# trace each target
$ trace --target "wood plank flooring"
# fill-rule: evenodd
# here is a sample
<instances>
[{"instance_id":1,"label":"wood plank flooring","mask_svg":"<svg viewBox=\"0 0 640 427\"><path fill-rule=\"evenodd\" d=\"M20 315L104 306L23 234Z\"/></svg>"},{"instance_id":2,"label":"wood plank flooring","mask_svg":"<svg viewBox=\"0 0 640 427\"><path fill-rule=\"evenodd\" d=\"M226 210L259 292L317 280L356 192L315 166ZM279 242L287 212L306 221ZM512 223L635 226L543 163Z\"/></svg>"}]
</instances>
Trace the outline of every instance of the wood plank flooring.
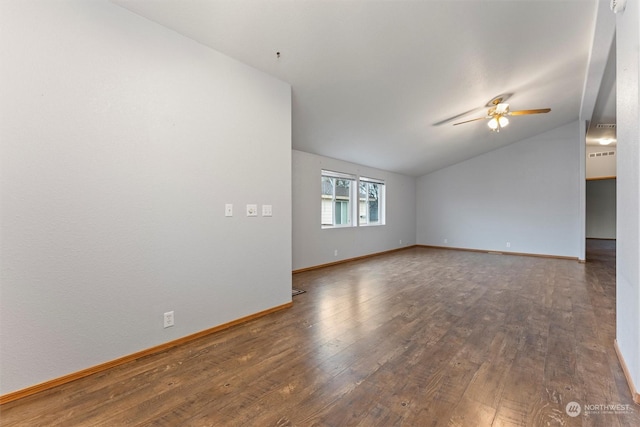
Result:
<instances>
[{"instance_id":1,"label":"wood plank flooring","mask_svg":"<svg viewBox=\"0 0 640 427\"><path fill-rule=\"evenodd\" d=\"M0 426L279 426L640 426L640 406L633 403L613 346L615 335L615 249L609 241L588 241L588 263L563 260L417 248L294 275L294 287L308 291L294 298L294 307L181 346L0 407ZM628 410L611 413L594 409L593 405L630 405ZM572 418L564 411L568 402L579 402L583 412Z\"/></svg>"}]
</instances>

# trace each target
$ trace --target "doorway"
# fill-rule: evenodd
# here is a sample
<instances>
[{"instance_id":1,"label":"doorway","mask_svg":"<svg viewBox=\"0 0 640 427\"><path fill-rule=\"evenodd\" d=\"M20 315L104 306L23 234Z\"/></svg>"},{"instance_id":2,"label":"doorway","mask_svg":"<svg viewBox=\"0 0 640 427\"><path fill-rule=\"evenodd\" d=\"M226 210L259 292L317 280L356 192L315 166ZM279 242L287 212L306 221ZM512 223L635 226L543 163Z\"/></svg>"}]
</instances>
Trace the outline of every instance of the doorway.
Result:
<instances>
[{"instance_id":1,"label":"doorway","mask_svg":"<svg viewBox=\"0 0 640 427\"><path fill-rule=\"evenodd\" d=\"M610 177L605 179L588 179L586 183L586 238L591 239L616 240L616 177Z\"/></svg>"}]
</instances>

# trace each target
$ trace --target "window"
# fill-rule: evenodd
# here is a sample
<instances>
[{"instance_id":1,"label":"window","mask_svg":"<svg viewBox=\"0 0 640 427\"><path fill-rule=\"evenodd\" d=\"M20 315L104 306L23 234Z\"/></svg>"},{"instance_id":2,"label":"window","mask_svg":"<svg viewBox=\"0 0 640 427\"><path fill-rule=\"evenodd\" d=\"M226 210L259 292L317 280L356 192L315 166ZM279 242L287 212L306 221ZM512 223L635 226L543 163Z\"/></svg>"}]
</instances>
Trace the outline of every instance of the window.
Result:
<instances>
[{"instance_id":1,"label":"window","mask_svg":"<svg viewBox=\"0 0 640 427\"><path fill-rule=\"evenodd\" d=\"M369 178L361 177L359 183L359 225L379 225L384 224L384 191L385 189L384 182Z\"/></svg>"},{"instance_id":2,"label":"window","mask_svg":"<svg viewBox=\"0 0 640 427\"><path fill-rule=\"evenodd\" d=\"M353 221L355 205L353 202L356 185L356 176L329 171L322 170L322 194L321 217L321 223L323 227L330 227L349 226L353 225Z\"/></svg>"},{"instance_id":3,"label":"window","mask_svg":"<svg viewBox=\"0 0 640 427\"><path fill-rule=\"evenodd\" d=\"M358 178L354 175L326 170L322 170L321 185L322 189L321 196L321 224L323 228L346 227L360 225L384 225L385 209L385 186L383 181L371 178L362 177ZM357 224L353 219L358 218Z\"/></svg>"}]
</instances>

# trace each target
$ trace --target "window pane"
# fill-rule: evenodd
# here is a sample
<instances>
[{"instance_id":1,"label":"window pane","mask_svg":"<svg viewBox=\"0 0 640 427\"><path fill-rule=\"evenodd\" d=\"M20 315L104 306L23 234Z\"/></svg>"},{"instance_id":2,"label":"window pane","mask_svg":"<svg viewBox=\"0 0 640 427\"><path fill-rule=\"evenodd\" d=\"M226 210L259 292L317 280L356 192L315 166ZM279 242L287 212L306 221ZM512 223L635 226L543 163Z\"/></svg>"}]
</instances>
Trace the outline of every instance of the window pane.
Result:
<instances>
[{"instance_id":1,"label":"window pane","mask_svg":"<svg viewBox=\"0 0 640 427\"><path fill-rule=\"evenodd\" d=\"M356 182L356 176L339 172L322 170L321 181L321 225L323 228L337 226L354 226L353 220L357 206L357 202L355 198L358 190Z\"/></svg>"},{"instance_id":2,"label":"window pane","mask_svg":"<svg viewBox=\"0 0 640 427\"><path fill-rule=\"evenodd\" d=\"M369 200L368 206L369 216L369 220L371 223L375 223L379 221L379 205L377 200Z\"/></svg>"},{"instance_id":3,"label":"window pane","mask_svg":"<svg viewBox=\"0 0 640 427\"><path fill-rule=\"evenodd\" d=\"M384 224L384 183L380 182L381 181L362 177L359 183L359 202L358 206L359 210L359 225L369 225Z\"/></svg>"},{"instance_id":4,"label":"window pane","mask_svg":"<svg viewBox=\"0 0 640 427\"><path fill-rule=\"evenodd\" d=\"M350 194L350 188L351 180L338 179L336 180L335 191L336 199L348 199Z\"/></svg>"},{"instance_id":5,"label":"window pane","mask_svg":"<svg viewBox=\"0 0 640 427\"><path fill-rule=\"evenodd\" d=\"M321 205L321 224L324 226L333 225L333 205L334 183L334 179L329 177L322 176L321 183L322 196Z\"/></svg>"},{"instance_id":6,"label":"window pane","mask_svg":"<svg viewBox=\"0 0 640 427\"><path fill-rule=\"evenodd\" d=\"M321 224L324 226L329 226L333 225L333 203L332 199L327 199L323 198L321 205Z\"/></svg>"},{"instance_id":7,"label":"window pane","mask_svg":"<svg viewBox=\"0 0 640 427\"><path fill-rule=\"evenodd\" d=\"M348 208L349 204L348 201L336 201L335 206L335 225L345 225L349 223L349 212Z\"/></svg>"},{"instance_id":8,"label":"window pane","mask_svg":"<svg viewBox=\"0 0 640 427\"><path fill-rule=\"evenodd\" d=\"M368 219L367 208L368 204L367 206L366 197L365 199L361 199L359 203L359 223L362 224L367 224L368 222L367 217Z\"/></svg>"},{"instance_id":9,"label":"window pane","mask_svg":"<svg viewBox=\"0 0 640 427\"><path fill-rule=\"evenodd\" d=\"M378 200L379 196L379 192L380 188L379 189L379 184L371 183L368 184L369 190L369 199Z\"/></svg>"},{"instance_id":10,"label":"window pane","mask_svg":"<svg viewBox=\"0 0 640 427\"><path fill-rule=\"evenodd\" d=\"M334 189L334 179L332 178L322 176L322 194L323 196L327 195L332 196L334 192L333 187Z\"/></svg>"},{"instance_id":11,"label":"window pane","mask_svg":"<svg viewBox=\"0 0 640 427\"><path fill-rule=\"evenodd\" d=\"M363 182L360 182L359 189L359 195L360 199L366 199L368 190L367 187L367 183Z\"/></svg>"}]
</instances>

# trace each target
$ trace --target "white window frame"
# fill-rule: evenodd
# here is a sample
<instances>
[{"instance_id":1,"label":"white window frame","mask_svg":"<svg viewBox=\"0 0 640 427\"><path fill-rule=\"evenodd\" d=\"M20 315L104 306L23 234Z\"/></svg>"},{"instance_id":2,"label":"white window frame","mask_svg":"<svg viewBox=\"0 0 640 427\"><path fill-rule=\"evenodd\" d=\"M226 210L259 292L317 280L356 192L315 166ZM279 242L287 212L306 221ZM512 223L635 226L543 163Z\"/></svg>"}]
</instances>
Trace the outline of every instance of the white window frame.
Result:
<instances>
[{"instance_id":1,"label":"white window frame","mask_svg":"<svg viewBox=\"0 0 640 427\"><path fill-rule=\"evenodd\" d=\"M353 202L357 200L358 180L356 175L349 174L327 170L322 170L321 177L321 228L326 229L352 227L357 226L357 221L353 220L357 218L357 203ZM348 195L346 200L347 204L345 212L347 216L347 222L342 224L335 224L336 217L335 212L337 200L335 180L346 180L350 181ZM333 194L329 196L324 194L324 189L323 189L325 178L329 178L333 180ZM330 224L327 219L330 218Z\"/></svg>"},{"instance_id":2,"label":"white window frame","mask_svg":"<svg viewBox=\"0 0 640 427\"><path fill-rule=\"evenodd\" d=\"M385 225L386 202L385 204L386 196L386 186L384 180L360 176L358 182L358 226L376 226ZM379 190L378 197L378 219L375 223L370 221L369 212L369 195L370 195L368 186L372 184L377 185ZM363 200L360 195L360 186L363 185L367 186L366 196ZM362 206L364 203L364 209Z\"/></svg>"},{"instance_id":3,"label":"white window frame","mask_svg":"<svg viewBox=\"0 0 640 427\"><path fill-rule=\"evenodd\" d=\"M357 227L378 226L385 225L386 221L386 185L384 180L328 170L321 170L321 229L327 229ZM342 224L336 224L336 209L337 197L336 184L335 180L346 180L350 181L348 196L342 195L342 199L346 200L347 204L346 210L342 214L347 214L347 222ZM368 186L372 184L377 184L379 189L378 198L378 220L375 222L370 222L369 204L369 190L367 186L366 197L362 199L360 197L360 189L361 185ZM325 178L332 179L332 194L325 194ZM365 215L366 221L360 216Z\"/></svg>"}]
</instances>

